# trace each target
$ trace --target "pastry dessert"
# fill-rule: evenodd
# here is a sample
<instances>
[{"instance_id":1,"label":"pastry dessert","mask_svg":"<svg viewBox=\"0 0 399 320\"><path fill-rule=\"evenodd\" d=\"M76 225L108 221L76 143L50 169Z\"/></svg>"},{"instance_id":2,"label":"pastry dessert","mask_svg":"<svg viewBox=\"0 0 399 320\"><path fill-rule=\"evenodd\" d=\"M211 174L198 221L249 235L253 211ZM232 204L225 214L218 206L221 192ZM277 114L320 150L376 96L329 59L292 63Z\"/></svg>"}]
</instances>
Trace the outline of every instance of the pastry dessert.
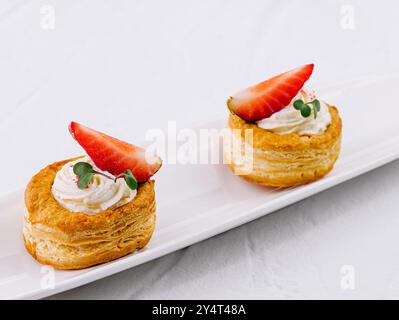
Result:
<instances>
[{"instance_id":1,"label":"pastry dessert","mask_svg":"<svg viewBox=\"0 0 399 320\"><path fill-rule=\"evenodd\" d=\"M159 170L162 162L159 157L146 154L145 150L83 126L73 121L70 126L70 132L80 145L84 148L88 155L54 163L43 169L31 179L26 189L25 196L26 212L24 216L23 235L26 248L35 259L44 264L51 265L59 269L80 269L117 259L145 246L149 241L155 228L155 202L154 181L149 178Z\"/></svg>"},{"instance_id":2,"label":"pastry dessert","mask_svg":"<svg viewBox=\"0 0 399 320\"><path fill-rule=\"evenodd\" d=\"M235 174L251 182L262 185L277 187L286 187L305 184L323 177L332 169L338 157L340 151L342 124L337 108L316 98L314 92L306 90L302 87L312 74L314 65L309 64L274 77L238 93L229 98L227 104L230 111L228 125L231 141L224 149L225 155L225 161Z\"/></svg>"}]
</instances>

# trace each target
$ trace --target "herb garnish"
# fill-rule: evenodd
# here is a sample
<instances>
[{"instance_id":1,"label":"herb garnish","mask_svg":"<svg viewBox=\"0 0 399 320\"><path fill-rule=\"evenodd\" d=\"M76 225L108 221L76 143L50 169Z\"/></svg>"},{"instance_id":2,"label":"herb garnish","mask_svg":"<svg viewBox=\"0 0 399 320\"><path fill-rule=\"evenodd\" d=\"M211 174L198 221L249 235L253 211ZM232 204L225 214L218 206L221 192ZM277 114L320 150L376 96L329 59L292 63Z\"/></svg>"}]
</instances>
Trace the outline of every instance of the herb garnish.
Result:
<instances>
[{"instance_id":1,"label":"herb garnish","mask_svg":"<svg viewBox=\"0 0 399 320\"><path fill-rule=\"evenodd\" d=\"M115 177L115 178L101 172L94 170L92 165L86 162L77 162L73 168L73 172L77 175L78 179L78 188L82 190L89 186L95 174L103 176L115 182L120 178L124 179L128 187L132 190L136 190L138 186L137 180L132 173L131 170L127 170L126 172L122 173Z\"/></svg>"},{"instance_id":2,"label":"herb garnish","mask_svg":"<svg viewBox=\"0 0 399 320\"><path fill-rule=\"evenodd\" d=\"M295 101L293 105L295 109L300 111L301 115L305 118L309 117L311 113L312 108L313 110L315 120L317 118L317 114L320 110L320 101L316 99L310 102L305 103L303 100L299 99Z\"/></svg>"}]
</instances>

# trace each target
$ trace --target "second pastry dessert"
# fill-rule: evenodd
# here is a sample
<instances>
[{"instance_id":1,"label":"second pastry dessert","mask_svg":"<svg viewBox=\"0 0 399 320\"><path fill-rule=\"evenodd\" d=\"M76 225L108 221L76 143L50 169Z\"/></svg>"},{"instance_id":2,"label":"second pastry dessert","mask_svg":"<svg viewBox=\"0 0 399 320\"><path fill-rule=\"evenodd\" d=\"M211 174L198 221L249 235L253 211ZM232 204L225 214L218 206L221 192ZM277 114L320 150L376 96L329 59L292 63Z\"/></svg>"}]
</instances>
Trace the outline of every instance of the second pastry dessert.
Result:
<instances>
[{"instance_id":1,"label":"second pastry dessert","mask_svg":"<svg viewBox=\"0 0 399 320\"><path fill-rule=\"evenodd\" d=\"M333 167L339 155L341 144L342 123L337 107L318 99L312 91L303 89L304 84L310 77L313 71L314 65L309 64L274 77L259 84L242 91L230 97L227 103L230 113L228 121L231 143L224 150L226 163L237 175L251 182L262 185L277 187L286 187L304 184L319 179L328 173Z\"/></svg>"}]
</instances>

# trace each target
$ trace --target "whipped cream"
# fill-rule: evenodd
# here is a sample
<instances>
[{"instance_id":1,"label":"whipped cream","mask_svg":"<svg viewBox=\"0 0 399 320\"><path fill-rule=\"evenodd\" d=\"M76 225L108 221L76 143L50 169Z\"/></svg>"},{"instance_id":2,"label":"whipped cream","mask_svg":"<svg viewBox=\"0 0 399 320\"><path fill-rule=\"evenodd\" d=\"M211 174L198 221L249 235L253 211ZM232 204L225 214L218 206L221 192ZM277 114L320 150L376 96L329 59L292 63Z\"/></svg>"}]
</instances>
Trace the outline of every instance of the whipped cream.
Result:
<instances>
[{"instance_id":1,"label":"whipped cream","mask_svg":"<svg viewBox=\"0 0 399 320\"><path fill-rule=\"evenodd\" d=\"M89 157L85 157L74 161L69 162L63 166L56 175L52 188L52 194L59 204L69 211L90 214L95 214L108 209L114 209L130 202L137 194L137 190L132 190L128 187L123 179L118 179L116 182L100 175L95 174L91 185L84 190L80 190L77 185L77 178L73 171L73 166L78 162L89 162L97 172L102 172L111 177L114 177L107 172L104 172L97 168Z\"/></svg>"},{"instance_id":2,"label":"whipped cream","mask_svg":"<svg viewBox=\"0 0 399 320\"><path fill-rule=\"evenodd\" d=\"M317 114L316 119L314 116L313 107L309 117L305 118L301 115L300 111L295 109L293 105L294 101L301 99L306 103L314 99L314 95L309 95L306 91L300 90L296 97L290 102L290 104L283 109L269 117L258 121L257 124L260 128L266 129L278 134L286 134L295 133L301 135L318 135L323 134L331 122L331 117L328 106L324 102L320 101L320 110Z\"/></svg>"}]
</instances>

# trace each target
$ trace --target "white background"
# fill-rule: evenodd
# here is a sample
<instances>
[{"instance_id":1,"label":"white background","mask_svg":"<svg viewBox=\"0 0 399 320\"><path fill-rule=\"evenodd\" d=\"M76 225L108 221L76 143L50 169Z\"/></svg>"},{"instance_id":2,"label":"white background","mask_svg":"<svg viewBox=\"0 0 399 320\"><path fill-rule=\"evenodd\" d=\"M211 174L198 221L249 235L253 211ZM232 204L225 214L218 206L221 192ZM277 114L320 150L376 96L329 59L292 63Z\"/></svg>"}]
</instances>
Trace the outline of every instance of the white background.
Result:
<instances>
[{"instance_id":1,"label":"white background","mask_svg":"<svg viewBox=\"0 0 399 320\"><path fill-rule=\"evenodd\" d=\"M176 120L181 127L210 120L226 113L225 104L226 97L238 90L275 74L312 61L317 67L308 85L318 87L364 76L398 74L399 43L397 39L399 5L394 1L320 1L314 0L264 1L182 1L8 1L0 0L0 123L1 169L0 195L25 186L31 176L48 163L80 154L81 150L68 134L67 125L70 120L76 120L129 141L142 143L147 128L165 127L168 120ZM399 205L399 161L384 167L251 223L160 259L54 297L59 298L160 298L399 298L399 217L397 213ZM353 266L355 273L355 286L353 290L343 290L341 268L346 265ZM49 30L45 14L49 8L55 12L54 28ZM375 117L396 116L384 114L384 105L375 105ZM354 15L353 25L348 19L352 11ZM370 92L377 96L385 92Z\"/></svg>"}]
</instances>

